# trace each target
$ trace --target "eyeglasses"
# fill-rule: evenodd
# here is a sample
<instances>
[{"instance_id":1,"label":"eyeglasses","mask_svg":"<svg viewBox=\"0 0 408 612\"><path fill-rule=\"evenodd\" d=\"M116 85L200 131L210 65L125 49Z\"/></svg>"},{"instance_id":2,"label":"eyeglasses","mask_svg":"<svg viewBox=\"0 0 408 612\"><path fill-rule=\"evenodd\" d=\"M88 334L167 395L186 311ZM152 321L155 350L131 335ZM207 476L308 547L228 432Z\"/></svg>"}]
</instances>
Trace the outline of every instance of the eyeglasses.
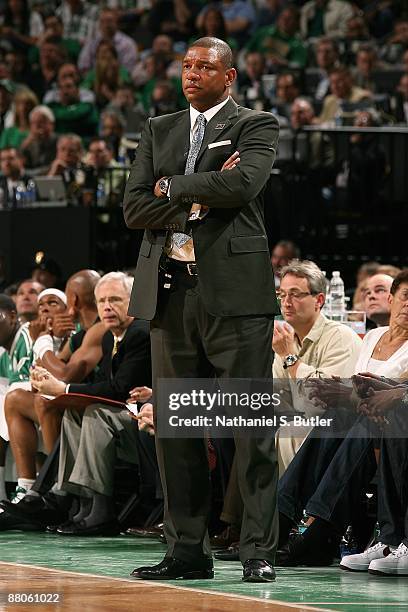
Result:
<instances>
[{"instance_id":1,"label":"eyeglasses","mask_svg":"<svg viewBox=\"0 0 408 612\"><path fill-rule=\"evenodd\" d=\"M300 301L305 298L305 297L310 295L314 295L313 293L309 292L302 292L294 291L286 293L287 292L279 291L278 294L279 299L283 302L286 299L294 300L295 301Z\"/></svg>"}]
</instances>

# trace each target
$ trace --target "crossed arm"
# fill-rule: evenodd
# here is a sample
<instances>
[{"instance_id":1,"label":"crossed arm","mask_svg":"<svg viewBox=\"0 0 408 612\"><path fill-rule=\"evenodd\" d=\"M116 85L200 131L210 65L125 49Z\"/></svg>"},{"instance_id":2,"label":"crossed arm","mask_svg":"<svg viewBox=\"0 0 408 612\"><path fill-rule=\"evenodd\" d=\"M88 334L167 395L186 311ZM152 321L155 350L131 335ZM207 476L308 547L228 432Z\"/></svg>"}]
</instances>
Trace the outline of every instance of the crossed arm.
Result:
<instances>
[{"instance_id":1,"label":"crossed arm","mask_svg":"<svg viewBox=\"0 0 408 612\"><path fill-rule=\"evenodd\" d=\"M212 208L232 208L244 206L252 201L262 190L270 174L275 156L275 150L278 133L278 122L272 115L265 113L251 116L244 120L237 145L241 162L225 173L222 169L186 175L176 175L172 177L170 198L157 196L156 184L159 177L154 176L153 165L153 135L150 121L146 125L126 189L124 203L124 214L126 223L130 228L169 229L169 225L177 225L171 229L184 230L189 214L191 206L194 202Z\"/></svg>"}]
</instances>

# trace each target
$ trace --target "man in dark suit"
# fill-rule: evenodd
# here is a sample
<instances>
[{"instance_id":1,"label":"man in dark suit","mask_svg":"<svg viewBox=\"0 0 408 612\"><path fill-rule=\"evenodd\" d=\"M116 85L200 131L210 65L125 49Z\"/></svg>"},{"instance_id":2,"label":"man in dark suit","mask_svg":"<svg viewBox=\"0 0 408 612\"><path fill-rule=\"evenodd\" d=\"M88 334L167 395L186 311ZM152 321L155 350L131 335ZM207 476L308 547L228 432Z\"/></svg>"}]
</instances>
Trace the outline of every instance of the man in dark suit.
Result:
<instances>
[{"instance_id":1,"label":"man in dark suit","mask_svg":"<svg viewBox=\"0 0 408 612\"><path fill-rule=\"evenodd\" d=\"M21 198L21 193L19 193L19 188L23 188L24 192L30 177L25 173L24 166L24 161L22 155L16 148L9 147L0 151L0 167L2 175L0 177L0 208L9 209L25 205Z\"/></svg>"},{"instance_id":2,"label":"man in dark suit","mask_svg":"<svg viewBox=\"0 0 408 612\"><path fill-rule=\"evenodd\" d=\"M131 296L130 314L151 320L153 380L160 378L199 378L203 377L264 379L271 377L271 342L274 316L278 311L263 218L263 192L274 161L279 126L273 115L240 107L229 97L229 89L236 77L230 46L217 38L201 38L189 48L183 61L182 79L184 93L190 105L189 110L148 120L135 159L125 193L124 214L129 228L145 228L136 273L138 292ZM206 443L201 439L170 439L157 437L156 445L165 499L165 534L169 548L164 561L156 566L137 568L131 575L141 579L213 578L213 567L207 532L210 492ZM277 466L272 434L268 439L236 438L239 483L245 507L241 538L241 557L246 581L272 581L275 577L273 566L277 537L276 494ZM155 403L159 419L168 407Z\"/></svg>"}]
</instances>

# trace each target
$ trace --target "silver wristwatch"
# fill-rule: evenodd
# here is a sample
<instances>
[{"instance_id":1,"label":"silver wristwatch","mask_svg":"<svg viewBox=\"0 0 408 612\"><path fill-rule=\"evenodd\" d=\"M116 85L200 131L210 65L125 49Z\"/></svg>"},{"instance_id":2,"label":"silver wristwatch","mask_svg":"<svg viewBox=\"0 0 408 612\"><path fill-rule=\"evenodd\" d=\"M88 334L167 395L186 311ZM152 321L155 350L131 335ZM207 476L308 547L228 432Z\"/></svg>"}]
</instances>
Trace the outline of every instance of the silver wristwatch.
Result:
<instances>
[{"instance_id":1,"label":"silver wristwatch","mask_svg":"<svg viewBox=\"0 0 408 612\"><path fill-rule=\"evenodd\" d=\"M286 369L289 367L293 366L298 360L300 358L296 355L292 354L288 354L283 360L283 368Z\"/></svg>"},{"instance_id":2,"label":"silver wristwatch","mask_svg":"<svg viewBox=\"0 0 408 612\"><path fill-rule=\"evenodd\" d=\"M166 196L168 195L168 191L171 179L171 177L163 177L159 182L159 188L162 194Z\"/></svg>"}]
</instances>

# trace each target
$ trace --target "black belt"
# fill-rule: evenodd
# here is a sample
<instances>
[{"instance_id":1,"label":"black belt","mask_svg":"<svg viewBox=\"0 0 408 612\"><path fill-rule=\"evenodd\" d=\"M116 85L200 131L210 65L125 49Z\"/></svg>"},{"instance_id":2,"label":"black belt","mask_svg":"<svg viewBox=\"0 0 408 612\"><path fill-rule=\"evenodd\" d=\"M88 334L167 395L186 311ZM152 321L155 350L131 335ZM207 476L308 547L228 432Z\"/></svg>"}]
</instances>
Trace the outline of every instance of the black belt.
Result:
<instances>
[{"instance_id":1,"label":"black belt","mask_svg":"<svg viewBox=\"0 0 408 612\"><path fill-rule=\"evenodd\" d=\"M198 276L197 266L195 262L184 262L171 258L167 258L164 262L164 267L166 271L181 272L190 276L194 277Z\"/></svg>"}]
</instances>

